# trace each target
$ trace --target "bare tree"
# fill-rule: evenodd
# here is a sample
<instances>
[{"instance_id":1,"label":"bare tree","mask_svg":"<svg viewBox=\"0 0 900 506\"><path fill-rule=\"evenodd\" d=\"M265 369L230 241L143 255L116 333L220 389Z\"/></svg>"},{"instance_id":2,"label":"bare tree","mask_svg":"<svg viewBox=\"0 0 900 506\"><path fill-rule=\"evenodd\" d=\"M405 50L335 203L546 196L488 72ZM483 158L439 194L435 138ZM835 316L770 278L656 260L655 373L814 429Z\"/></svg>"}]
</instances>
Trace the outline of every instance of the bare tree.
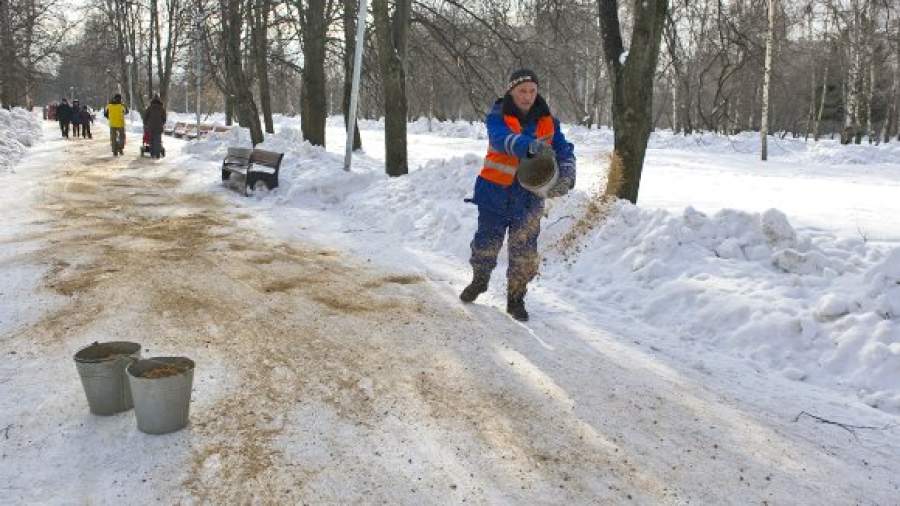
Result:
<instances>
[{"instance_id":1,"label":"bare tree","mask_svg":"<svg viewBox=\"0 0 900 506\"><path fill-rule=\"evenodd\" d=\"M334 4L332 0L295 0L298 13L297 18L301 34L303 57L301 111L301 128L304 139L315 145L325 146L325 125L327 114L327 94L325 66L327 37Z\"/></svg>"},{"instance_id":2,"label":"bare tree","mask_svg":"<svg viewBox=\"0 0 900 506\"><path fill-rule=\"evenodd\" d=\"M617 197L637 203L642 168L652 125L653 80L658 59L661 35L668 8L668 0L636 0L633 4L633 28L631 38L631 47L628 53L624 50L618 13L618 2L614 0L598 0L604 57L609 72L613 98L614 155L622 163L621 187L611 189Z\"/></svg>"},{"instance_id":3,"label":"bare tree","mask_svg":"<svg viewBox=\"0 0 900 506\"><path fill-rule=\"evenodd\" d=\"M57 0L0 0L0 70L0 106L7 108L18 106L32 107L33 103L37 79L47 75L53 59L59 56L63 41L70 27L60 13L66 7Z\"/></svg>"},{"instance_id":4,"label":"bare tree","mask_svg":"<svg viewBox=\"0 0 900 506\"><path fill-rule=\"evenodd\" d=\"M386 173L391 176L400 176L408 173L407 144L407 118L406 71L407 39L410 15L410 0L396 0L393 13L389 12L387 0L374 0L373 8L379 60L381 69L385 111L385 150Z\"/></svg>"},{"instance_id":5,"label":"bare tree","mask_svg":"<svg viewBox=\"0 0 900 506\"><path fill-rule=\"evenodd\" d=\"M268 40L269 18L272 9L271 0L252 0L249 9L251 16L251 46L258 86L258 91L266 133L274 133L274 126L272 116L271 97L268 71Z\"/></svg>"},{"instance_id":6,"label":"bare tree","mask_svg":"<svg viewBox=\"0 0 900 506\"><path fill-rule=\"evenodd\" d=\"M221 34L224 63L225 81L228 92L228 97L232 100L240 125L249 129L252 143L256 145L264 140L258 112L250 87L250 83L243 66L242 37L243 32L244 6L242 0L219 0L221 19Z\"/></svg>"},{"instance_id":7,"label":"bare tree","mask_svg":"<svg viewBox=\"0 0 900 506\"><path fill-rule=\"evenodd\" d=\"M181 39L188 27L187 5L181 0L165 0L165 31L166 35L165 44L163 44L162 36L157 16L157 29L155 34L156 38L157 55L156 62L159 93L164 103L168 103L169 89L171 84L173 68L177 57Z\"/></svg>"},{"instance_id":8,"label":"bare tree","mask_svg":"<svg viewBox=\"0 0 900 506\"><path fill-rule=\"evenodd\" d=\"M7 109L15 105L19 105L19 101L14 92L17 83L14 78L20 71L20 64L15 54L16 46L13 36L13 24L12 11L9 0L0 0L0 65L4 70L3 76L0 80L0 103Z\"/></svg>"}]
</instances>

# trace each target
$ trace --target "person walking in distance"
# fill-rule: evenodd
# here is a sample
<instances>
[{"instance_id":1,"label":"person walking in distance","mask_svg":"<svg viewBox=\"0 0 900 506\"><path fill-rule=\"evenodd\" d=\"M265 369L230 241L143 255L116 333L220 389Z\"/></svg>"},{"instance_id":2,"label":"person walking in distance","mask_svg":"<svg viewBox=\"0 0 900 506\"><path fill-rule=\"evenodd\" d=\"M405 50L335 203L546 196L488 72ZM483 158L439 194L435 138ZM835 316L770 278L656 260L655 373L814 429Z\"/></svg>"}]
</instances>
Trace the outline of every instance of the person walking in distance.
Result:
<instances>
[{"instance_id":1,"label":"person walking in distance","mask_svg":"<svg viewBox=\"0 0 900 506\"><path fill-rule=\"evenodd\" d=\"M73 138L78 139L81 135L81 107L79 99L75 99L72 103L72 111L71 118L72 132Z\"/></svg>"},{"instance_id":2,"label":"person walking in distance","mask_svg":"<svg viewBox=\"0 0 900 506\"><path fill-rule=\"evenodd\" d=\"M68 139L69 137L69 128L72 114L72 110L66 98L62 98L61 101L56 110L56 116L60 126L62 137Z\"/></svg>"},{"instance_id":3,"label":"person walking in distance","mask_svg":"<svg viewBox=\"0 0 900 506\"><path fill-rule=\"evenodd\" d=\"M539 266L537 243L545 198L522 187L515 175L521 159L552 153L558 166L558 180L545 195L550 198L562 196L574 187L576 174L574 148L566 139L560 129L559 121L553 117L545 100L538 92L538 77L530 69L521 69L511 73L504 96L496 100L485 120L489 143L483 167L476 179L473 198L468 200L478 206L478 227L472 240L470 261L473 271L473 280L459 295L463 302L470 303L487 290L491 273L497 263L497 258L508 231L507 312L516 320L527 321L529 317L524 305L527 284L537 275Z\"/></svg>"},{"instance_id":4,"label":"person walking in distance","mask_svg":"<svg viewBox=\"0 0 900 506\"><path fill-rule=\"evenodd\" d=\"M94 120L94 117L92 113L89 109L87 105L83 105L80 114L81 121L82 137L85 138L92 139L91 127Z\"/></svg>"},{"instance_id":5,"label":"person walking in distance","mask_svg":"<svg viewBox=\"0 0 900 506\"><path fill-rule=\"evenodd\" d=\"M157 95L152 98L150 106L143 113L144 130L150 133L150 150L151 158L156 159L160 158L161 146L161 139L164 126L166 122L166 111L159 96Z\"/></svg>"},{"instance_id":6,"label":"person walking in distance","mask_svg":"<svg viewBox=\"0 0 900 506\"><path fill-rule=\"evenodd\" d=\"M124 153L125 139L125 116L128 112L128 108L122 103L122 95L117 93L112 98L104 110L104 115L108 120L110 131L110 142L114 157Z\"/></svg>"}]
</instances>

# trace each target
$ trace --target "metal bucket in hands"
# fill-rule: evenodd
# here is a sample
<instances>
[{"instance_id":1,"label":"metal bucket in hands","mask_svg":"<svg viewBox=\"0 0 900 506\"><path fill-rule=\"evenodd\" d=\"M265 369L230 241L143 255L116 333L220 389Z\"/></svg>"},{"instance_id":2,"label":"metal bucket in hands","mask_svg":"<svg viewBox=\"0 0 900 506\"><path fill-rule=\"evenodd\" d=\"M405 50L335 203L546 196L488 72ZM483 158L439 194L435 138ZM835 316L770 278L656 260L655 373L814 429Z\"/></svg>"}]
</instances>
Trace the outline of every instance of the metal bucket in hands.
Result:
<instances>
[{"instance_id":1,"label":"metal bucket in hands","mask_svg":"<svg viewBox=\"0 0 900 506\"><path fill-rule=\"evenodd\" d=\"M522 187L538 196L542 198L547 198L548 193L557 183L559 176L559 170L554 151L549 148L530 158L522 158L516 172L516 177Z\"/></svg>"}]
</instances>

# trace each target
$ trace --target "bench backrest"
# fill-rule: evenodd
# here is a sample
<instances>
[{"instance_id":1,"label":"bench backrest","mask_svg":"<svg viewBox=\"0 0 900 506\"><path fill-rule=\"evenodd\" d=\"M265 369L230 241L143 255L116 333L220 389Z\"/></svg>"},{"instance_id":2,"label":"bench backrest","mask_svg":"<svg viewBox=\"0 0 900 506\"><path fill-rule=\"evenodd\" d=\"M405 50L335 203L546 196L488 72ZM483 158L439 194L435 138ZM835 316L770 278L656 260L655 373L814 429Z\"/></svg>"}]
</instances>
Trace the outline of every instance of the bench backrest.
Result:
<instances>
[{"instance_id":1,"label":"bench backrest","mask_svg":"<svg viewBox=\"0 0 900 506\"><path fill-rule=\"evenodd\" d=\"M250 157L250 161L255 164L258 164L278 169L279 168L284 155L283 153L280 153L257 149L253 149Z\"/></svg>"},{"instance_id":2,"label":"bench backrest","mask_svg":"<svg viewBox=\"0 0 900 506\"><path fill-rule=\"evenodd\" d=\"M226 156L226 160L245 160L249 161L253 150L250 148L228 147L227 155Z\"/></svg>"},{"instance_id":3,"label":"bench backrest","mask_svg":"<svg viewBox=\"0 0 900 506\"><path fill-rule=\"evenodd\" d=\"M215 126L213 131L216 132L226 132L230 131L231 127L226 126L222 126L216 125L218 126Z\"/></svg>"}]
</instances>

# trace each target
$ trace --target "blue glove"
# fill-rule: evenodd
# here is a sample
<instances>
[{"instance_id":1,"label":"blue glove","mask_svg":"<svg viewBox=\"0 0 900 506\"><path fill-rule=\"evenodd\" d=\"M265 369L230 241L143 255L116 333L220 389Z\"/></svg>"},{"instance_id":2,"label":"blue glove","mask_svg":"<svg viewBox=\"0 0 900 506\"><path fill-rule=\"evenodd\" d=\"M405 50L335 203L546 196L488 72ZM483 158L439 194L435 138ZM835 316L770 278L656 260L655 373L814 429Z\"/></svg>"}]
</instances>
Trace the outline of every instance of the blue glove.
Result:
<instances>
[{"instance_id":1,"label":"blue glove","mask_svg":"<svg viewBox=\"0 0 900 506\"><path fill-rule=\"evenodd\" d=\"M539 155L548 150L552 150L551 145L545 141L537 139L529 144L527 156L530 158Z\"/></svg>"},{"instance_id":2,"label":"blue glove","mask_svg":"<svg viewBox=\"0 0 900 506\"><path fill-rule=\"evenodd\" d=\"M547 193L547 198L553 198L563 196L575 186L575 167L574 160L565 160L559 163L559 177L558 181Z\"/></svg>"},{"instance_id":3,"label":"blue glove","mask_svg":"<svg viewBox=\"0 0 900 506\"><path fill-rule=\"evenodd\" d=\"M557 182L547 193L547 198L555 198L563 196L574 186L571 181L567 178L560 178Z\"/></svg>"}]
</instances>

